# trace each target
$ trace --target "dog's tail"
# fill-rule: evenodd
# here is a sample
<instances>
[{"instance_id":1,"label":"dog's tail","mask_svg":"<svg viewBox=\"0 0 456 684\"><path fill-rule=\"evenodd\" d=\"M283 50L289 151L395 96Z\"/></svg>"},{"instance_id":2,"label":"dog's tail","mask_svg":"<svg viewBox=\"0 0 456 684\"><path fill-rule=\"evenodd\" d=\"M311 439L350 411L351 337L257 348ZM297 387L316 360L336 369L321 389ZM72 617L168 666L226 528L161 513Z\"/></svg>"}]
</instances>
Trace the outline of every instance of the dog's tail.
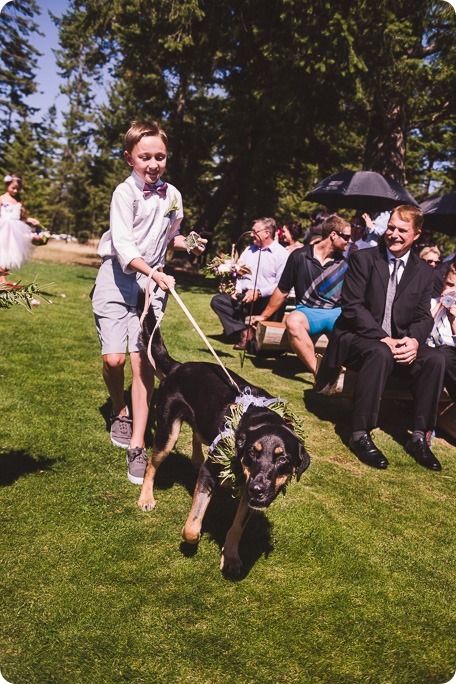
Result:
<instances>
[{"instance_id":1,"label":"dog's tail","mask_svg":"<svg viewBox=\"0 0 456 684\"><path fill-rule=\"evenodd\" d=\"M145 349L150 348L150 352L159 378L161 379L166 376L176 367L181 364L172 358L168 352L161 336L160 329L157 325L157 320L152 304L149 309L143 321L143 326L141 335L141 339ZM138 297L138 310L141 311L144 305L144 297ZM153 338L150 344L150 339L153 334Z\"/></svg>"}]
</instances>

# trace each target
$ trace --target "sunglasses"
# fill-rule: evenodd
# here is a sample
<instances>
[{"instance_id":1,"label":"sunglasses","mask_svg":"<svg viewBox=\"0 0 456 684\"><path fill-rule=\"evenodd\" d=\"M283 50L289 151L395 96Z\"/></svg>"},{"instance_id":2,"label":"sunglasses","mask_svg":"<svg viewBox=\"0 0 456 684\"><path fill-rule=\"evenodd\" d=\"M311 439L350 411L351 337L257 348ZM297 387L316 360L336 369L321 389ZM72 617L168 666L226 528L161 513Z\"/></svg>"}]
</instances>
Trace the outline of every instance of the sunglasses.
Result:
<instances>
[{"instance_id":1,"label":"sunglasses","mask_svg":"<svg viewBox=\"0 0 456 684\"><path fill-rule=\"evenodd\" d=\"M438 259L432 260L434 259L425 259L423 260L427 262L427 263L432 264L432 263L436 264L440 263L440 260Z\"/></svg>"},{"instance_id":2,"label":"sunglasses","mask_svg":"<svg viewBox=\"0 0 456 684\"><path fill-rule=\"evenodd\" d=\"M336 234L347 242L351 239L351 234L345 234L339 231L334 231Z\"/></svg>"}]
</instances>

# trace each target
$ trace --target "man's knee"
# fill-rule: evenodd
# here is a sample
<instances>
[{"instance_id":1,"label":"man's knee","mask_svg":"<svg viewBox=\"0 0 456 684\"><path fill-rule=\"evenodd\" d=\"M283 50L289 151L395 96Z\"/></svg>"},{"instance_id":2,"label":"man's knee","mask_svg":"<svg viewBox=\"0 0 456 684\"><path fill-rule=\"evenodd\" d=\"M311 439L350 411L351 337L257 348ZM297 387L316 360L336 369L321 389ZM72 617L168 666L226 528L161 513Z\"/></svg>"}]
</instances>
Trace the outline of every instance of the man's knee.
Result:
<instances>
[{"instance_id":1,"label":"man's knee","mask_svg":"<svg viewBox=\"0 0 456 684\"><path fill-rule=\"evenodd\" d=\"M216 313L227 310L231 301L230 296L222 293L216 295L211 299L210 304L211 307Z\"/></svg>"},{"instance_id":2,"label":"man's knee","mask_svg":"<svg viewBox=\"0 0 456 684\"><path fill-rule=\"evenodd\" d=\"M423 369L425 367L431 370L436 373L444 373L446 366L446 361L445 354L440 352L440 348L433 348L429 347L424 349L422 365Z\"/></svg>"},{"instance_id":3,"label":"man's knee","mask_svg":"<svg viewBox=\"0 0 456 684\"><path fill-rule=\"evenodd\" d=\"M387 344L380 342L376 343L367 354L367 356L376 362L380 364L385 366L389 366L393 367L394 362L394 358L391 350Z\"/></svg>"},{"instance_id":4,"label":"man's knee","mask_svg":"<svg viewBox=\"0 0 456 684\"><path fill-rule=\"evenodd\" d=\"M290 334L294 336L298 336L304 334L309 334L309 325L307 317L303 313L299 312L292 312L286 316L285 321L286 327Z\"/></svg>"}]
</instances>

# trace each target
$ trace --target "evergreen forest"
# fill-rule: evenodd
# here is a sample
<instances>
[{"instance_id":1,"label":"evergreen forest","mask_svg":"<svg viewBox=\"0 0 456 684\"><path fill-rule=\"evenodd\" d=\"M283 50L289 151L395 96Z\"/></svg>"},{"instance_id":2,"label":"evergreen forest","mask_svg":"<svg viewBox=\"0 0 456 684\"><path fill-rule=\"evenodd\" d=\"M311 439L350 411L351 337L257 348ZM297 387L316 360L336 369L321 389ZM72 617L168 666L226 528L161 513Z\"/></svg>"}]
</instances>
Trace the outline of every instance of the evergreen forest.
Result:
<instances>
[{"instance_id":1,"label":"evergreen forest","mask_svg":"<svg viewBox=\"0 0 456 684\"><path fill-rule=\"evenodd\" d=\"M98 236L108 227L110 198L114 187L129 174L123 158L123 137L132 119L155 119L164 126L171 144L166 178L183 192L185 212L184 233L204 225L215 232L216 242L236 238L259 216L299 220L308 225L317 207L303 198L321 178L345 169L377 171L402 183L418 201L454 190L456 61L455 10L445 0L330 0L127 0L70 0L62 17L51 17L58 29L57 65L65 106L59 115L53 102L45 112L34 109L27 102L36 89L38 51L34 45L41 10L38 0L11 0L0 13L1 48L0 53L0 173L18 172L24 178L27 209L51 231ZM102 104L95 94L102 88L105 94Z\"/></svg>"}]
</instances>

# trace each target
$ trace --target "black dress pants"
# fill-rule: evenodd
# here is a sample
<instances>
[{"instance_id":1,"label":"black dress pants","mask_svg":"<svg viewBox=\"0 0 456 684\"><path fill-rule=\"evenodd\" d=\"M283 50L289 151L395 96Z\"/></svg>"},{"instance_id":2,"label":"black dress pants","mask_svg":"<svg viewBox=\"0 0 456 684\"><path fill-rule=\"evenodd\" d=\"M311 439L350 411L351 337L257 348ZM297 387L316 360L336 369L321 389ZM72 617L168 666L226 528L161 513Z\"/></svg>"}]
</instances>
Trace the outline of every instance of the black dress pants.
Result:
<instances>
[{"instance_id":1,"label":"black dress pants","mask_svg":"<svg viewBox=\"0 0 456 684\"><path fill-rule=\"evenodd\" d=\"M224 332L227 336L240 332L246 329L245 318L251 315L260 315L266 307L269 301L269 297L260 297L255 302L242 306L228 294L222 293L213 297L210 303L211 307L219 318L222 324ZM275 321L281 321L283 317L285 309L285 304L277 310L270 320Z\"/></svg>"},{"instance_id":2,"label":"black dress pants","mask_svg":"<svg viewBox=\"0 0 456 684\"><path fill-rule=\"evenodd\" d=\"M456 347L452 346L444 345L435 348L445 359L445 368L444 385L452 401L456 403Z\"/></svg>"},{"instance_id":3,"label":"black dress pants","mask_svg":"<svg viewBox=\"0 0 456 684\"><path fill-rule=\"evenodd\" d=\"M353 431L369 430L377 425L380 402L389 374L400 375L410 386L413 398L413 429L426 431L435 427L439 400L443 385L445 368L445 356L436 350L425 345L420 346L416 359L412 364L405 366L396 363L388 346L380 341L355 336L351 342L345 364L349 368L357 371L357 376L353 401Z\"/></svg>"}]
</instances>

